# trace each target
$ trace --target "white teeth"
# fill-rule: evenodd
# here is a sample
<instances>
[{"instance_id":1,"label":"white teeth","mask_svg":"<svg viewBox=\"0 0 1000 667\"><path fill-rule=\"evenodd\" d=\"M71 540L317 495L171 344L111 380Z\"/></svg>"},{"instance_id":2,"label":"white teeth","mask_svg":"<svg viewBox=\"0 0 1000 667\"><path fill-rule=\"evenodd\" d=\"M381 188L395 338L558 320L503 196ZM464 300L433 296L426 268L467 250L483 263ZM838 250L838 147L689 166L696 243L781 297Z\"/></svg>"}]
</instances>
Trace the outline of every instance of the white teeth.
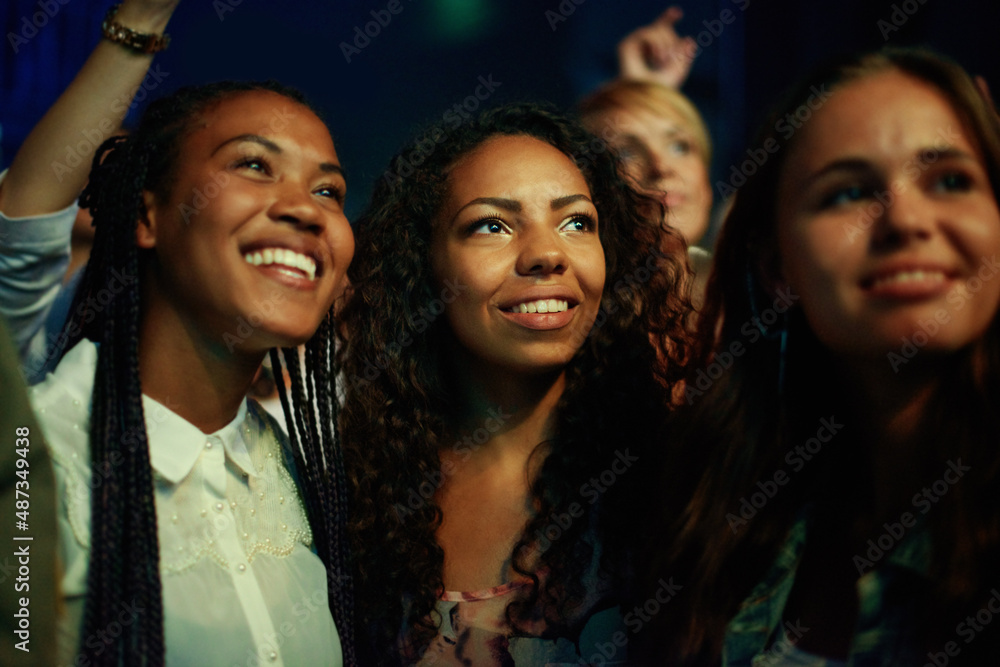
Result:
<instances>
[{"instance_id":1,"label":"white teeth","mask_svg":"<svg viewBox=\"0 0 1000 667\"><path fill-rule=\"evenodd\" d=\"M525 302L511 307L512 312L529 313L556 313L568 310L568 302L563 300L552 299Z\"/></svg>"},{"instance_id":2,"label":"white teeth","mask_svg":"<svg viewBox=\"0 0 1000 667\"><path fill-rule=\"evenodd\" d=\"M932 271L915 270L911 271L901 271L897 273L877 278L874 282L874 286L877 287L892 284L897 284L915 282L926 282L939 283L945 281L945 275L939 271Z\"/></svg>"},{"instance_id":3,"label":"white teeth","mask_svg":"<svg viewBox=\"0 0 1000 667\"><path fill-rule=\"evenodd\" d=\"M245 254L244 258L247 263L256 266L277 264L302 271L310 281L314 280L316 275L316 262L310 257L286 248L265 248L258 251Z\"/></svg>"}]
</instances>

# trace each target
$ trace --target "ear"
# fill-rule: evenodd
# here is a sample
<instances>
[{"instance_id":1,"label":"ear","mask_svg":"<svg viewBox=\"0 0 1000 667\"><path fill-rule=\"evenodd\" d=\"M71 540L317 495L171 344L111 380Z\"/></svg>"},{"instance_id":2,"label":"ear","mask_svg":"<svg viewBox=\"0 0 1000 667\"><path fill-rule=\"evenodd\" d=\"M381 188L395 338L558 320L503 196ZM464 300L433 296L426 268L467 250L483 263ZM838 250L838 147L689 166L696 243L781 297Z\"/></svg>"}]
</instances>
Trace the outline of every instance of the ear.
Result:
<instances>
[{"instance_id":1,"label":"ear","mask_svg":"<svg viewBox=\"0 0 1000 667\"><path fill-rule=\"evenodd\" d=\"M158 210L153 193L149 191L143 191L144 212L137 221L136 232L136 243L137 247L145 249L150 249L156 246L156 237L158 229Z\"/></svg>"}]
</instances>

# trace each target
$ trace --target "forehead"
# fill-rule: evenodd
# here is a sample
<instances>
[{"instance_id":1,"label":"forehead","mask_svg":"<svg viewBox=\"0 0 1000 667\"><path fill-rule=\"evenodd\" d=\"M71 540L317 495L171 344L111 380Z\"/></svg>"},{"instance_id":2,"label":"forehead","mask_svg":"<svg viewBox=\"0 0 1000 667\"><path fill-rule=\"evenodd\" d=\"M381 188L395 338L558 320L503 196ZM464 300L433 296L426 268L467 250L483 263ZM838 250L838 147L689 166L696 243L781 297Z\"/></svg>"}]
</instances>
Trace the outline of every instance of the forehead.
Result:
<instances>
[{"instance_id":1,"label":"forehead","mask_svg":"<svg viewBox=\"0 0 1000 667\"><path fill-rule=\"evenodd\" d=\"M702 153L707 149L703 144L701 132L671 107L665 106L657 113L638 105L630 108L618 107L609 109L600 115L600 123L606 130L605 137L612 142L624 140L626 136L637 138L649 144L655 145L667 138L680 136L693 141Z\"/></svg>"},{"instance_id":2,"label":"forehead","mask_svg":"<svg viewBox=\"0 0 1000 667\"><path fill-rule=\"evenodd\" d=\"M848 156L877 161L906 160L923 150L956 147L978 154L974 141L949 99L933 85L896 70L890 70L865 77L836 89L811 118L805 122L792 152L798 165L807 167L843 156Z\"/></svg>"},{"instance_id":3,"label":"forehead","mask_svg":"<svg viewBox=\"0 0 1000 667\"><path fill-rule=\"evenodd\" d=\"M589 195L589 188L583 175L570 158L552 145L533 137L518 136L498 136L489 139L459 159L451 169L448 178L450 199L457 199L487 196L510 196L519 197L556 192L560 195L582 193Z\"/></svg>"},{"instance_id":4,"label":"forehead","mask_svg":"<svg viewBox=\"0 0 1000 667\"><path fill-rule=\"evenodd\" d=\"M222 142L239 135L256 135L280 142L282 138L310 146L317 152L334 152L332 140L324 123L307 107L283 95L270 91L246 91L229 96L206 108L196 119L189 134L189 140L210 144L214 141Z\"/></svg>"}]
</instances>

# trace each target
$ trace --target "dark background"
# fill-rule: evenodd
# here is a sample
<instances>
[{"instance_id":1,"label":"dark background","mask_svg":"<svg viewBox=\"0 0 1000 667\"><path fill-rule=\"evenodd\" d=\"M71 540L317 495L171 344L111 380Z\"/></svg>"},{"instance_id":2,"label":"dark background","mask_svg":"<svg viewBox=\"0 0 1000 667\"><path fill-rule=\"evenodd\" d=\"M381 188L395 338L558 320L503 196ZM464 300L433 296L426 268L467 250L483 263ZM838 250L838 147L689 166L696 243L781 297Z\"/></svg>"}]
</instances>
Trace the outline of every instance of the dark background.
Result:
<instances>
[{"instance_id":1,"label":"dark background","mask_svg":"<svg viewBox=\"0 0 1000 667\"><path fill-rule=\"evenodd\" d=\"M348 214L356 216L391 156L423 124L432 123L475 91L480 75L501 84L485 104L527 99L546 99L566 108L615 72L615 43L631 30L654 19L670 2L643 0L399 0L403 9L347 62L340 43L350 43L390 0L299 0L280 4L272 0L184 0L168 27L174 43L154 61L163 80L147 79L154 97L186 84L225 78L274 78L302 89L326 116L349 179ZM888 44L926 44L955 58L973 73L982 74L1000 90L1000 4L983 0L929 0L793 2L789 0L690 0L677 3L686 11L677 31L697 38L703 47L684 91L694 99L708 121L716 148L713 184L740 161L748 137L775 95L802 71L833 54L846 50L871 49ZM4 39L0 47L0 125L3 131L1 165L6 166L29 130L70 80L98 39L100 23L110 2L102 0L3 0L0 16ZM53 16L15 51L11 35L31 36L24 22L47 8Z\"/></svg>"}]
</instances>

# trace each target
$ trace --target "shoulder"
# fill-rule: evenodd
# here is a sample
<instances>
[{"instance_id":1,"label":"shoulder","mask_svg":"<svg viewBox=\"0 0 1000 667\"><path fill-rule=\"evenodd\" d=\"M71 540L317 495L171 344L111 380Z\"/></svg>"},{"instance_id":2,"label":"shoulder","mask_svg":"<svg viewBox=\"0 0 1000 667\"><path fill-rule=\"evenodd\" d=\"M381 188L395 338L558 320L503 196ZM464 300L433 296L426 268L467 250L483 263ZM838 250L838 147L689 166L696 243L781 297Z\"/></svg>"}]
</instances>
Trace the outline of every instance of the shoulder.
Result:
<instances>
[{"instance_id":1,"label":"shoulder","mask_svg":"<svg viewBox=\"0 0 1000 667\"><path fill-rule=\"evenodd\" d=\"M97 364L97 345L84 339L66 353L54 371L30 390L31 403L50 448L56 456L60 454L83 453L86 449L89 426L91 401Z\"/></svg>"}]
</instances>

